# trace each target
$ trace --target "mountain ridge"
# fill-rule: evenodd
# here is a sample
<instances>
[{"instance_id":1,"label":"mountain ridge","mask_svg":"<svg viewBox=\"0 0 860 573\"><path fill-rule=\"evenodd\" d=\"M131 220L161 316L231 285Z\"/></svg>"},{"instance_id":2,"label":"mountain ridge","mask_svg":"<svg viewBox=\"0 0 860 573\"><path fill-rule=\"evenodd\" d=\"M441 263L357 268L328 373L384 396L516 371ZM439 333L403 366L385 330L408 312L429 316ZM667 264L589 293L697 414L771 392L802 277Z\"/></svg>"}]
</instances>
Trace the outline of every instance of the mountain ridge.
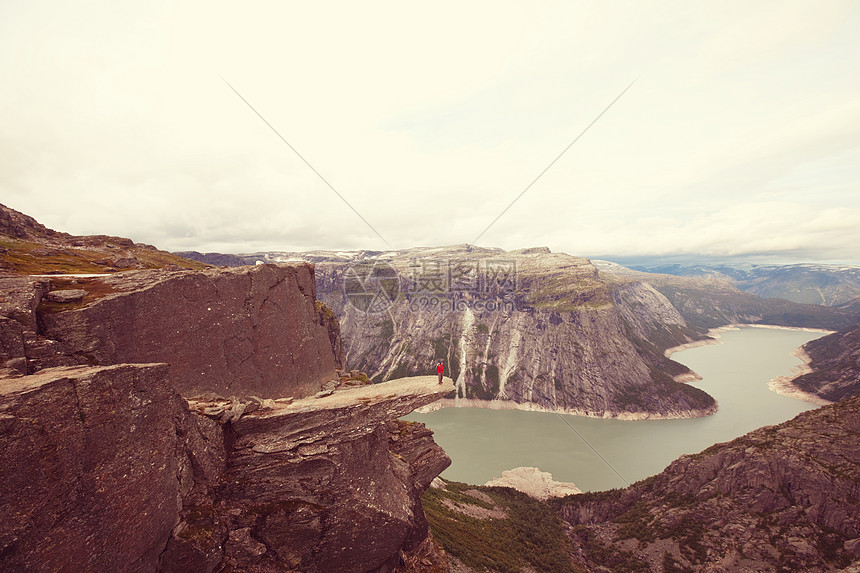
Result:
<instances>
[{"instance_id":1,"label":"mountain ridge","mask_svg":"<svg viewBox=\"0 0 860 573\"><path fill-rule=\"evenodd\" d=\"M0 204L0 274L18 275L27 274L110 273L136 269L183 268L199 270L209 266L158 249L153 246L135 242L127 238L102 235L77 236L47 228L32 217Z\"/></svg>"},{"instance_id":2,"label":"mountain ridge","mask_svg":"<svg viewBox=\"0 0 860 573\"><path fill-rule=\"evenodd\" d=\"M689 264L680 264L632 265L631 269L643 272L705 278L709 277L727 280L739 289L766 298L780 298L800 303L819 304L826 306L841 306L860 299L860 266L856 265L809 263L781 264Z\"/></svg>"}]
</instances>

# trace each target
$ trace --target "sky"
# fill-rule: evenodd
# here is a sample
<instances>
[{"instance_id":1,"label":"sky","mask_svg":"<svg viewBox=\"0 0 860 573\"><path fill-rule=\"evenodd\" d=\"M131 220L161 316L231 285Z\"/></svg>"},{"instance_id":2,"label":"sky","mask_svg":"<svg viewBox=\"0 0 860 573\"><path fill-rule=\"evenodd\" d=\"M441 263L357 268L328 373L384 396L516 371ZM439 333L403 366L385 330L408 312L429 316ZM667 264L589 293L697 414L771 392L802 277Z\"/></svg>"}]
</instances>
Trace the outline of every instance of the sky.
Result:
<instances>
[{"instance_id":1,"label":"sky","mask_svg":"<svg viewBox=\"0 0 860 573\"><path fill-rule=\"evenodd\" d=\"M75 234L113 234L172 250L238 253L263 251L381 249L468 243L512 249L542 246L576 255L615 259L647 257L860 263L860 1L759 1L369 2L0 1L0 203L28 214L51 228Z\"/></svg>"}]
</instances>

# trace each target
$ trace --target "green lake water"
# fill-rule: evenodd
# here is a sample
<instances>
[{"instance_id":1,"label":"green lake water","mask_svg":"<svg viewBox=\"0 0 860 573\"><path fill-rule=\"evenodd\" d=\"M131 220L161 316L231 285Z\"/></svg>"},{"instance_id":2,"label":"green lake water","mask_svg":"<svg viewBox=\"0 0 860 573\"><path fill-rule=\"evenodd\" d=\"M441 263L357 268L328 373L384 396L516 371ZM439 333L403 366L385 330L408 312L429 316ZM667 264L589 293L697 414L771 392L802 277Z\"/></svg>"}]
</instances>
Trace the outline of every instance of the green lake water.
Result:
<instances>
[{"instance_id":1,"label":"green lake water","mask_svg":"<svg viewBox=\"0 0 860 573\"><path fill-rule=\"evenodd\" d=\"M777 376L790 375L793 367L802 364L791 352L810 340L820 337L822 333L783 329L744 327L722 333L719 344L697 347L673 354L673 358L700 374L703 379L693 384L711 394L719 402L719 411L710 417L691 419L626 421L523 411L468 408L446 408L426 414L412 413L404 419L423 422L434 431L436 441L451 456L452 464L441 476L447 479L480 485L508 469L520 466L533 466L552 473L555 480L575 483L584 491L595 491L624 486L659 472L680 455L698 452L715 443L728 441L759 427L780 423L816 406L809 403L782 396L768 389L768 382ZM617 471L621 478L575 433L582 435Z\"/></svg>"}]
</instances>

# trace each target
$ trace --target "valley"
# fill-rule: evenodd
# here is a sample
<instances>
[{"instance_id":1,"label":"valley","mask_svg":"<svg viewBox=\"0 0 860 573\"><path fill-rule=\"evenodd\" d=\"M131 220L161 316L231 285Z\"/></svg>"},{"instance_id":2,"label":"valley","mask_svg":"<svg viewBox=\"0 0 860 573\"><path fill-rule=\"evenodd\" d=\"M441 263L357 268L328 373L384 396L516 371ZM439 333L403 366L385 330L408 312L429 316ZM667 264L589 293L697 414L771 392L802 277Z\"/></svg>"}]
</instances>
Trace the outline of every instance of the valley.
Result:
<instances>
[{"instance_id":1,"label":"valley","mask_svg":"<svg viewBox=\"0 0 860 573\"><path fill-rule=\"evenodd\" d=\"M463 245L390 251L275 253L220 258L238 268L217 268L114 236L77 237L49 230L21 213L1 207L0 404L3 458L18 460L1 470L8 490L0 523L0 566L13 571L269 571L407 573L490 571L706 571L721 567L756 571L828 571L855 567L860 556L857 479L856 317L850 307L832 308L757 297L719 281L639 273L540 248L506 251ZM507 487L466 485L436 477L452 462L425 424L402 417L442 400L549 412L442 409L427 416L465 412L493 417L498 429L482 443L477 426L457 434L489 451L507 429L540 427L524 416L558 420L570 413L586 415L572 420L612 461L623 458L611 442L626 444L637 453L617 468L635 484L583 481L584 494L542 501ZM744 322L790 326L793 330L742 329L721 334L724 342L746 330L816 338L798 327L837 331L805 346L813 371L796 382L811 393L843 399L781 423L792 411L767 420L756 416L780 402L805 411L813 406L777 395L764 382L741 377L767 354L748 341L732 346L752 354L716 359L744 389L735 400L714 386L708 368L687 358L721 347L709 344L667 357L667 349L711 342L708 329ZM675 451L653 456L654 444L600 430L600 425L665 427L676 437L695 437L680 425L729 426L733 434L706 434ZM446 365L446 385L427 375L440 358ZM574 433L567 431L554 457L569 456ZM544 461L561 481L581 481ZM573 469L597 465L579 453ZM805 341L794 337L780 355L794 365L786 350ZM774 403L751 400L753 388Z\"/></svg>"}]
</instances>

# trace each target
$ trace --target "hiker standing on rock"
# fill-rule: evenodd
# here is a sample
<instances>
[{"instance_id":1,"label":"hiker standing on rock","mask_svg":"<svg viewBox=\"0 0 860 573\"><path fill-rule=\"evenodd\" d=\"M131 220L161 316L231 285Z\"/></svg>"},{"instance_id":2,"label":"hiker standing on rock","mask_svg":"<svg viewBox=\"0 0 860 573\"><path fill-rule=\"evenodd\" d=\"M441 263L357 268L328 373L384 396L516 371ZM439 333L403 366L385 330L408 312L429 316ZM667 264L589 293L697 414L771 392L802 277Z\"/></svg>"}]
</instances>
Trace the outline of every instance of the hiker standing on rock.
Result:
<instances>
[{"instance_id":1,"label":"hiker standing on rock","mask_svg":"<svg viewBox=\"0 0 860 573\"><path fill-rule=\"evenodd\" d=\"M441 361L440 360L437 366L438 380L439 384L442 384L442 382L444 370L443 362Z\"/></svg>"}]
</instances>

